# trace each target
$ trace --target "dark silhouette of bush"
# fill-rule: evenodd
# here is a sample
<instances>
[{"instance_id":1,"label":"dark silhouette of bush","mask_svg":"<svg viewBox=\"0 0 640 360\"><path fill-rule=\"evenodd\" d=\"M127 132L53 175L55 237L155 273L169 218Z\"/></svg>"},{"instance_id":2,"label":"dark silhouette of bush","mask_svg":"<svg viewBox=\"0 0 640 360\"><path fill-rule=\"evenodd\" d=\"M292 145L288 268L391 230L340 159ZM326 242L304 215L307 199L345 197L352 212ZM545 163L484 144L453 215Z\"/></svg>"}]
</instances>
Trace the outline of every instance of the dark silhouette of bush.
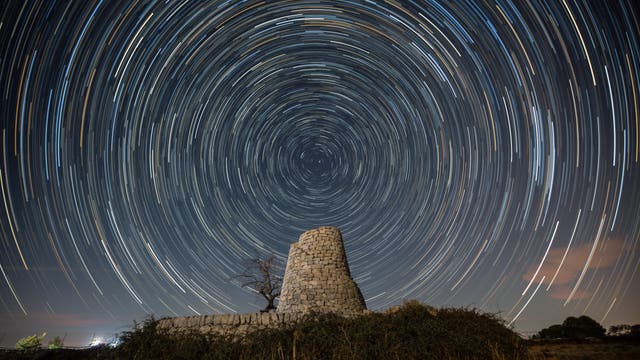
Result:
<instances>
[{"instance_id":1,"label":"dark silhouette of bush","mask_svg":"<svg viewBox=\"0 0 640 360\"><path fill-rule=\"evenodd\" d=\"M544 329L543 329L539 332L537 337L545 339L552 339L565 338L566 336L565 334L563 325L556 324Z\"/></svg>"},{"instance_id":2,"label":"dark silhouette of bush","mask_svg":"<svg viewBox=\"0 0 640 360\"><path fill-rule=\"evenodd\" d=\"M483 314L474 310L460 309L444 309L438 311L417 302L410 302L392 312L368 314L351 318L328 314L311 314L303 321L282 329L266 329L250 333L240 339L236 338L197 333L186 333L170 335L156 329L157 321L150 319L137 328L122 335L122 344L112 351L113 358L142 359L388 359L513 359L523 358L526 351L518 335L503 325L503 321L491 314Z\"/></svg>"},{"instance_id":3,"label":"dark silhouette of bush","mask_svg":"<svg viewBox=\"0 0 640 360\"><path fill-rule=\"evenodd\" d=\"M561 325L557 324L541 330L535 337L545 339L583 339L589 337L600 338L605 337L606 329L603 327L596 321L589 317L584 315L577 318L575 317L567 317Z\"/></svg>"},{"instance_id":4,"label":"dark silhouette of bush","mask_svg":"<svg viewBox=\"0 0 640 360\"><path fill-rule=\"evenodd\" d=\"M120 334L120 345L113 349L110 355L115 359L206 359L231 359L238 350L240 344L227 337L191 332L186 332L172 335L161 332L157 329L158 321L151 317L138 326L134 323L134 329Z\"/></svg>"},{"instance_id":5,"label":"dark silhouette of bush","mask_svg":"<svg viewBox=\"0 0 640 360\"><path fill-rule=\"evenodd\" d=\"M614 325L610 326L608 331L606 335L616 337L619 336L624 336L630 333L631 331L631 325L625 324L621 324L619 325Z\"/></svg>"},{"instance_id":6,"label":"dark silhouette of bush","mask_svg":"<svg viewBox=\"0 0 640 360\"><path fill-rule=\"evenodd\" d=\"M577 318L573 317L566 318L562 325L564 328L566 338L578 338L595 337L597 338L604 337L607 330L598 323L598 322L587 316L584 315Z\"/></svg>"},{"instance_id":7,"label":"dark silhouette of bush","mask_svg":"<svg viewBox=\"0 0 640 360\"><path fill-rule=\"evenodd\" d=\"M610 339L616 339L624 341L627 340L636 341L640 340L640 324L631 325L627 324L621 324L617 325L611 325L607 333L607 337Z\"/></svg>"},{"instance_id":8,"label":"dark silhouette of bush","mask_svg":"<svg viewBox=\"0 0 640 360\"><path fill-rule=\"evenodd\" d=\"M253 332L243 337L221 336L191 332L169 334L157 328L158 321L151 317L120 336L121 344L115 348L103 347L84 350L59 349L46 351L41 358L56 359L242 359L450 359L526 359L526 348L518 335L504 325L503 321L494 315L466 309L445 309L437 310L415 301L409 301L402 306L382 313L372 313L350 318L329 314L311 314L302 321L281 329L266 329ZM18 356L23 352L14 351L11 355Z\"/></svg>"}]
</instances>

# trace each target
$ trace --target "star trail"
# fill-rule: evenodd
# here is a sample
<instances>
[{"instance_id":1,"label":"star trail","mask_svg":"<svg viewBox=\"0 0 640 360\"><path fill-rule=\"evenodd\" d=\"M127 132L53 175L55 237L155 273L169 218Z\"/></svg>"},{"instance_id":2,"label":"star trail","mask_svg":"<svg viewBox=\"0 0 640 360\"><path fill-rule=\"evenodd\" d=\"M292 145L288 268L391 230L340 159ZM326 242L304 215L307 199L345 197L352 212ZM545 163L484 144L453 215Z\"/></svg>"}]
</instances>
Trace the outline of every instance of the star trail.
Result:
<instances>
[{"instance_id":1,"label":"star trail","mask_svg":"<svg viewBox=\"0 0 640 360\"><path fill-rule=\"evenodd\" d=\"M78 1L8 0L0 4L0 271L0 343L11 347L17 338L36 332L69 333L69 343L88 344L90 335L110 336L149 314L168 316L257 311L261 303L232 278L243 271L243 260L272 253L285 261L289 246L304 231L323 224L341 228L353 275L371 309L383 309L413 298L434 306L471 306L498 314L524 334L561 321L567 316L587 314L605 325L640 322L640 215L640 17L634 0L424 1Z\"/></svg>"}]
</instances>

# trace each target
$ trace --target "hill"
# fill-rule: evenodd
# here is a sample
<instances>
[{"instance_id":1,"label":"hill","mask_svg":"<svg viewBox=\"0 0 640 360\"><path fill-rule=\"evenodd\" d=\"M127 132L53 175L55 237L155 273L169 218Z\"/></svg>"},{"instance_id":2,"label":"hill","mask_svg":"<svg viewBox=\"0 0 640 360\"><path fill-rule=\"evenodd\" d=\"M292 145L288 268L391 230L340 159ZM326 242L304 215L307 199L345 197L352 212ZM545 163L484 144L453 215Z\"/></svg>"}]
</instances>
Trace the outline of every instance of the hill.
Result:
<instances>
[{"instance_id":1,"label":"hill","mask_svg":"<svg viewBox=\"0 0 640 360\"><path fill-rule=\"evenodd\" d=\"M240 338L193 332L171 334L158 330L156 319L149 319L136 329L121 334L122 343L116 348L97 348L70 353L64 349L46 352L36 358L48 359L77 358L106 359L316 359L523 359L527 351L518 335L503 325L503 321L493 315L465 309L434 309L413 300L399 307L380 313L370 313L354 317L344 317L330 314L310 315L301 321L279 329L266 329L252 332ZM11 351L6 358L29 358L28 354Z\"/></svg>"}]
</instances>

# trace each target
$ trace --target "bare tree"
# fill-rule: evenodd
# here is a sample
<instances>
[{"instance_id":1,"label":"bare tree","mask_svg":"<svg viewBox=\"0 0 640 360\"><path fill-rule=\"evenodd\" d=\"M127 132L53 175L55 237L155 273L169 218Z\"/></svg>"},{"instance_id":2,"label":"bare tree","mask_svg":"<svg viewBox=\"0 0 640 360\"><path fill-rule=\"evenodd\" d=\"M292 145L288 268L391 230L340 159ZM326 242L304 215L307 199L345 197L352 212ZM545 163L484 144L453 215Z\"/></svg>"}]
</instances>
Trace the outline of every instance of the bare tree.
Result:
<instances>
[{"instance_id":1,"label":"bare tree","mask_svg":"<svg viewBox=\"0 0 640 360\"><path fill-rule=\"evenodd\" d=\"M248 260L246 263L244 272L237 277L241 280L241 286L248 288L261 296L267 301L267 306L260 312L267 312L276 309L275 302L276 298L280 296L282 282L282 278L278 273L281 269L281 264L274 254L270 254L269 256L263 259L258 257Z\"/></svg>"}]
</instances>

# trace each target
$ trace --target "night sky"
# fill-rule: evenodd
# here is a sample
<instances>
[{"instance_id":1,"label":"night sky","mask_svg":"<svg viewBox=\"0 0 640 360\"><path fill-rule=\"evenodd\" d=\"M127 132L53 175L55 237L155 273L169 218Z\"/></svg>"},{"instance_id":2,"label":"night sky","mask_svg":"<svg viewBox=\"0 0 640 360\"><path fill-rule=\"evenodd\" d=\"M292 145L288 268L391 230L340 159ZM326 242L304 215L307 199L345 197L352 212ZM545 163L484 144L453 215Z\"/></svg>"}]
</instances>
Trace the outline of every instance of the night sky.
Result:
<instances>
[{"instance_id":1,"label":"night sky","mask_svg":"<svg viewBox=\"0 0 640 360\"><path fill-rule=\"evenodd\" d=\"M462 306L498 313L519 332L528 333L583 313L606 325L640 323L640 15L637 1L430 1L102 1L6 0L0 4L0 345L13 346L18 338L38 332L65 336L67 345L84 345L94 337L108 339L149 315L168 316L257 311L264 304L235 280L247 258L274 253L285 262L289 247L303 231L325 224L341 228L352 272L370 309L380 310L413 298L437 307Z\"/></svg>"}]
</instances>

